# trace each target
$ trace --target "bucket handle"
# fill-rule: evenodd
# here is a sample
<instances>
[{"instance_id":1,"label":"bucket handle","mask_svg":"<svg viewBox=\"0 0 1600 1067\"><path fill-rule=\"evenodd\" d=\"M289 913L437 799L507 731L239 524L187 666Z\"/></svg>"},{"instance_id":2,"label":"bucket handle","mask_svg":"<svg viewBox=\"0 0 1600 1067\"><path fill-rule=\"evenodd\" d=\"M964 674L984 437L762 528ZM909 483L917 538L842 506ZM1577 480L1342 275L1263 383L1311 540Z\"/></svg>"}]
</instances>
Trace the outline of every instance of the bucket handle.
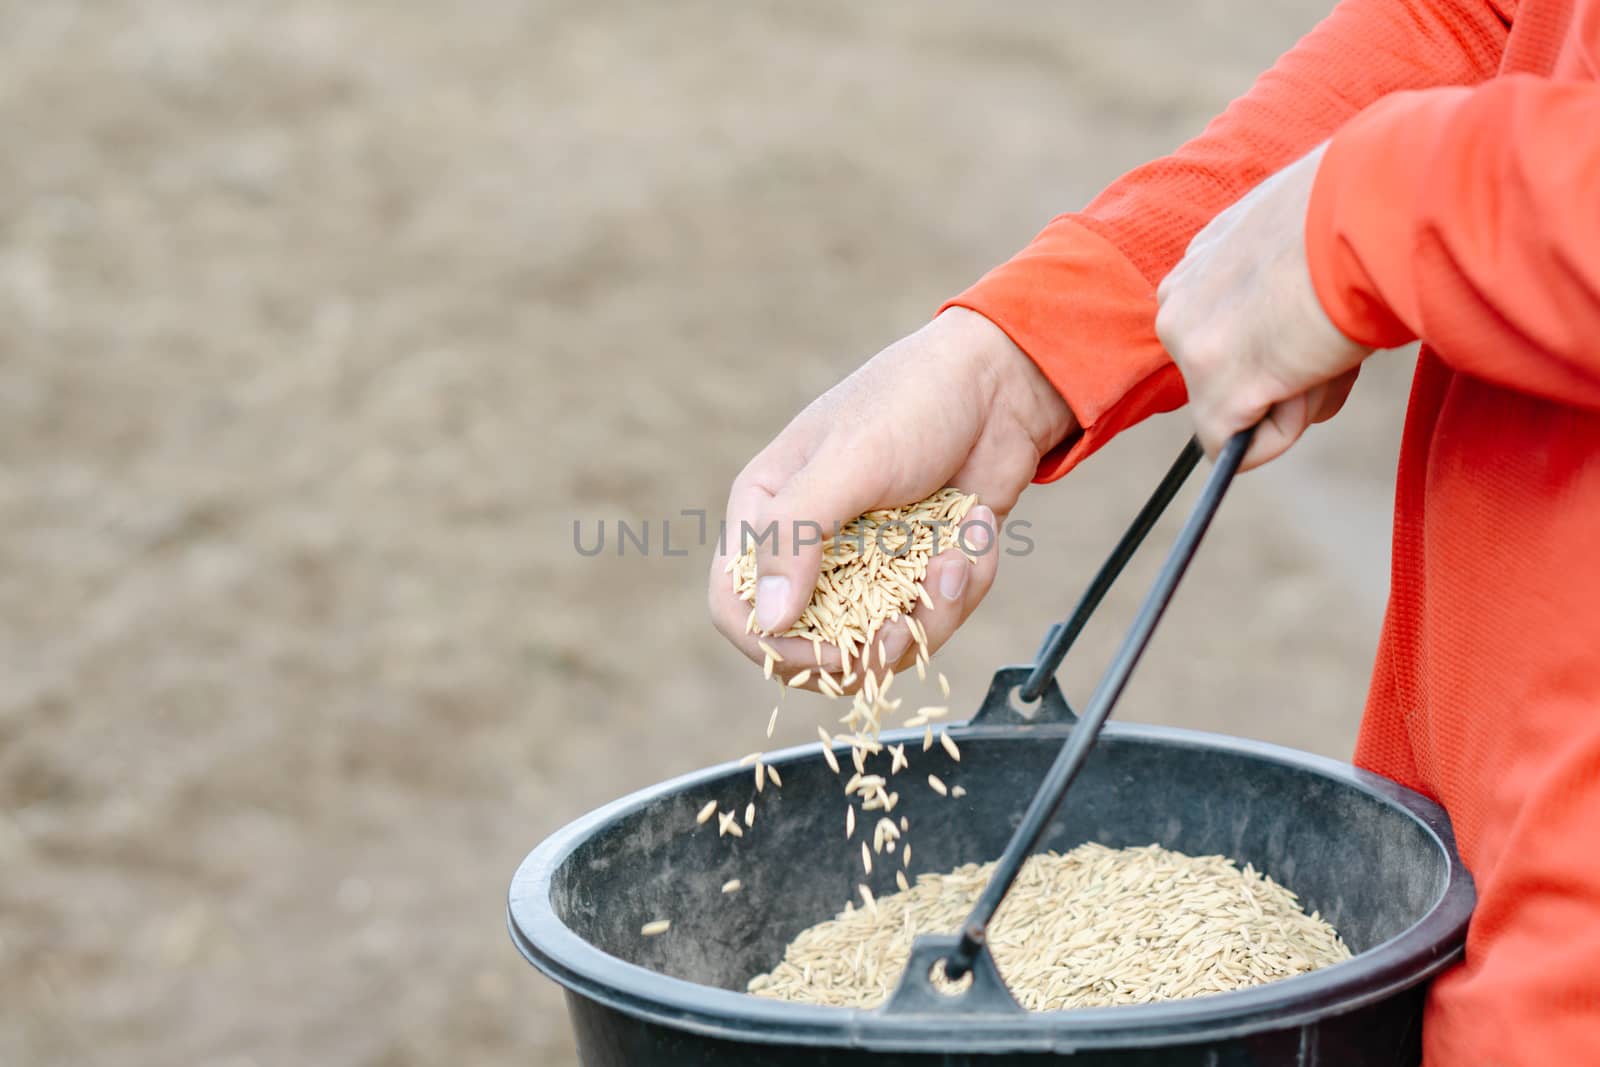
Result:
<instances>
[{"instance_id":1,"label":"bucket handle","mask_svg":"<svg viewBox=\"0 0 1600 1067\"><path fill-rule=\"evenodd\" d=\"M924 935L915 940L899 986L884 1010L919 1010L931 1003L971 1013L1006 1010L993 988L1004 985L987 944L988 926L1028 856L1037 845L1094 744L1214 516L1254 437L1254 427L1234 435L1224 446L1200 496L1113 661L1035 795L957 937ZM1126 544L1129 556L1195 464L1186 460L1192 450L1198 459L1198 444L1192 440L1098 576L1066 627L1052 633L1029 680L1053 675L1054 663L1046 668L1051 651L1070 643L1072 621L1083 622L1099 597L1114 579L1127 559L1117 560ZM973 981L965 993L950 997L932 987L930 969L942 959L947 975L959 979L971 973ZM1010 686L1005 687L1006 703L1010 704ZM1170 481L1171 492L1161 499Z\"/></svg>"},{"instance_id":2,"label":"bucket handle","mask_svg":"<svg viewBox=\"0 0 1600 1067\"><path fill-rule=\"evenodd\" d=\"M1077 717L1062 694L1054 677L1063 659L1102 600L1200 460L1202 452L1196 440L1190 439L1105 561L1065 622L1051 624L1032 665L1003 667L996 674L980 707L968 725L1023 725L1049 723L1074 723Z\"/></svg>"}]
</instances>

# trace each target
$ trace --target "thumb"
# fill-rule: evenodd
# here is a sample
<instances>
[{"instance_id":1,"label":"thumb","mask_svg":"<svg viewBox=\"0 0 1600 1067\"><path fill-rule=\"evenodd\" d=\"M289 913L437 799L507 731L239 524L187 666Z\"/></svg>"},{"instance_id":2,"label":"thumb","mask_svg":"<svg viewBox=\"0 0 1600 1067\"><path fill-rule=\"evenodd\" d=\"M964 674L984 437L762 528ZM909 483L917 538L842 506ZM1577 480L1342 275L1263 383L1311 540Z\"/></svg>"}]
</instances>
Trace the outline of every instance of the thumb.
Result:
<instances>
[{"instance_id":1,"label":"thumb","mask_svg":"<svg viewBox=\"0 0 1600 1067\"><path fill-rule=\"evenodd\" d=\"M835 527L884 502L877 499L879 487L873 480L852 474L851 463L828 463L825 456L818 456L801 468L774 493L760 510L749 543L755 545L757 561L756 624L765 633L781 633L796 621L809 602L821 568L823 541L834 534Z\"/></svg>"},{"instance_id":2,"label":"thumb","mask_svg":"<svg viewBox=\"0 0 1600 1067\"><path fill-rule=\"evenodd\" d=\"M1249 470L1273 460L1288 450L1300 437L1310 424L1312 414L1308 396L1302 393L1272 405L1258 425L1248 451L1241 465L1240 470Z\"/></svg>"}]
</instances>

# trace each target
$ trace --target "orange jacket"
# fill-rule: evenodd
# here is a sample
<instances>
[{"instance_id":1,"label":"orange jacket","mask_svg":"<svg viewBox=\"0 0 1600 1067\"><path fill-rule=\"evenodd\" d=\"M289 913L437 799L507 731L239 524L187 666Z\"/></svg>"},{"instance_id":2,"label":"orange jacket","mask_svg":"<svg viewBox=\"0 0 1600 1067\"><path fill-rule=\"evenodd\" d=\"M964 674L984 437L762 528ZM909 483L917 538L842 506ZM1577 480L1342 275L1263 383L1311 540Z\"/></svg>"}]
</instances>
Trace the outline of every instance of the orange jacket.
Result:
<instances>
[{"instance_id":1,"label":"orange jacket","mask_svg":"<svg viewBox=\"0 0 1600 1067\"><path fill-rule=\"evenodd\" d=\"M1600 0L1346 0L1194 141L1116 181L1081 213L1058 217L1023 251L954 300L997 322L1039 365L1073 408L1084 431L1045 459L1038 480L1057 478L1123 428L1184 401L1184 384L1154 335L1155 287L1201 226L1260 180L1332 136L1314 187L1305 231L1313 282L1332 320L1351 337L1382 347L1424 339L1399 462L1391 598L1355 759L1361 764L1439 799L1448 809L1480 896L1463 963L1434 984L1424 1028L1426 1065L1600 1065L1600 82Z\"/></svg>"}]
</instances>

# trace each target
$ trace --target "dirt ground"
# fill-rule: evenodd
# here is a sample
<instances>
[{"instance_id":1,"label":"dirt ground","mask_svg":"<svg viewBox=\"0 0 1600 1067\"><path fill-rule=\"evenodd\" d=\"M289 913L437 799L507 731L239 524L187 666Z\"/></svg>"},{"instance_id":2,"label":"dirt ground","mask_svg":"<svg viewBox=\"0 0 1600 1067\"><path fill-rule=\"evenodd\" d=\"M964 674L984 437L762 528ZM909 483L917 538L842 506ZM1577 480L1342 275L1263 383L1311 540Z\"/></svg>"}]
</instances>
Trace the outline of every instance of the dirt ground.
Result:
<instances>
[{"instance_id":1,"label":"dirt ground","mask_svg":"<svg viewBox=\"0 0 1600 1067\"><path fill-rule=\"evenodd\" d=\"M504 893L515 864L544 834L592 806L669 775L737 756L760 742L769 690L711 631L702 607L705 554L580 558L572 523L659 520L721 504L735 470L805 402L1116 173L1188 135L1322 13L1322 0L1126 0L1122 3L774 2L370 4L0 0L0 695L0 1064L572 1064L560 993L518 958L504 932ZM1386 588L1387 512L1408 361L1389 354L1371 363L1348 412L1278 465L1241 480L1119 714L1251 735L1345 756L1352 742ZM1072 477L1023 501L1038 549L1007 563L985 608L940 659L969 706L996 665L1028 658L1048 621L1063 612L1188 432L1180 416L1133 431ZM1069 691L1083 696L1154 567L1142 558L1068 666ZM811 697L792 702L778 740L805 739Z\"/></svg>"}]
</instances>

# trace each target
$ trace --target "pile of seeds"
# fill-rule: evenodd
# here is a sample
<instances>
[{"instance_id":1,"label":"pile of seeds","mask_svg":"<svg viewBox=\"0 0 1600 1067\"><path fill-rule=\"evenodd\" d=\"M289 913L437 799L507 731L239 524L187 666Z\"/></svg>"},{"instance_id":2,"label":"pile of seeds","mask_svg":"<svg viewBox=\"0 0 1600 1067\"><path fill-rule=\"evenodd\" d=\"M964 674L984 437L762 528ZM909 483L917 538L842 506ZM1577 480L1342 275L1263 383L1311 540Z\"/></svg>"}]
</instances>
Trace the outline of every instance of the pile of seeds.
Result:
<instances>
[{"instance_id":1,"label":"pile of seeds","mask_svg":"<svg viewBox=\"0 0 1600 1067\"><path fill-rule=\"evenodd\" d=\"M1222 856L1192 857L1155 846L1114 850L1091 842L1062 855L1047 853L1029 858L991 926L989 943L1008 987L1024 1007L1036 1011L1145 1003L1234 990L1306 972L1347 959L1351 953L1327 921L1301 910L1294 894L1247 865L1243 870ZM995 865L968 864L948 874L923 874L911 889L865 902L798 934L775 969L749 981L748 992L759 996L824 1005L870 1009L881 1004L897 984L916 935L957 931Z\"/></svg>"}]
</instances>

